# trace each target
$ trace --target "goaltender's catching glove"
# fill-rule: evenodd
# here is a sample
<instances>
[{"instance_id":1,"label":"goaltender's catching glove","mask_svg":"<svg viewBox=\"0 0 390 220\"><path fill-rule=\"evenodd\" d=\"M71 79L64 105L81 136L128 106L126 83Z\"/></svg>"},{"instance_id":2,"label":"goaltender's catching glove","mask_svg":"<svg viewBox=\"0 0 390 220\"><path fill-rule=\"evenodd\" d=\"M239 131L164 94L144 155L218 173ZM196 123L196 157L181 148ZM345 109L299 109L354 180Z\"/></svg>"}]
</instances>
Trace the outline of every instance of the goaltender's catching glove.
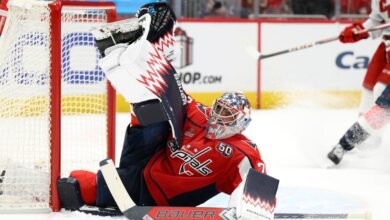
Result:
<instances>
[{"instance_id":1,"label":"goaltender's catching glove","mask_svg":"<svg viewBox=\"0 0 390 220\"><path fill-rule=\"evenodd\" d=\"M95 38L96 44L101 55L104 57L107 53L106 49L111 47L117 44L130 44L134 42L143 35L143 29L139 23L138 18L133 18L120 21L109 23L105 25L91 30L92 33Z\"/></svg>"},{"instance_id":2,"label":"goaltender's catching glove","mask_svg":"<svg viewBox=\"0 0 390 220\"><path fill-rule=\"evenodd\" d=\"M166 38L165 41L175 41L166 37L166 35L173 36L173 31L176 21L176 17L173 11L167 3L158 2L156 3L150 3L142 6L137 13L136 18L127 19L122 21L112 22L91 30L100 53L103 57L106 56L106 49L117 44L131 44L141 37L144 33L144 28L140 25L139 20L143 15L148 14L151 16L150 30L147 36L147 40L153 44L159 44L159 40ZM169 45L169 43L165 43L164 45Z\"/></svg>"},{"instance_id":3,"label":"goaltender's catching glove","mask_svg":"<svg viewBox=\"0 0 390 220\"><path fill-rule=\"evenodd\" d=\"M167 3L158 2L156 3L151 3L143 5L138 11L136 15L138 18L147 13L151 15L151 21L150 30L147 39L149 42L154 43L167 34L165 33L173 32L174 26L176 22L176 16L173 11Z\"/></svg>"}]
</instances>

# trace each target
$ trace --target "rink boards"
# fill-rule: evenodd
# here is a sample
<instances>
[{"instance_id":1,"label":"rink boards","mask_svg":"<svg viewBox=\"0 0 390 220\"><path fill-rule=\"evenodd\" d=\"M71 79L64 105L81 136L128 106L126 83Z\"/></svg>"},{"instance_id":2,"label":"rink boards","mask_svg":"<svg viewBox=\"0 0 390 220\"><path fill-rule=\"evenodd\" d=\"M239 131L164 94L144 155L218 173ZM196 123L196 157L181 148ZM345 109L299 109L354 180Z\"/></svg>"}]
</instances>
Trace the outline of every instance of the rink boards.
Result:
<instances>
[{"instance_id":1,"label":"rink boards","mask_svg":"<svg viewBox=\"0 0 390 220\"><path fill-rule=\"evenodd\" d=\"M355 44L342 44L337 41L295 52L277 56L259 61L257 51L267 54L306 44L327 38L337 36L347 23L340 23L333 21L310 21L246 20L237 19L225 20L214 19L196 20L181 20L178 26L185 31L187 41L182 37L177 41L181 49L182 53L174 64L181 76L184 88L201 101L210 104L215 97L226 91L239 90L247 93L253 106L264 108L273 108L285 105L304 105L308 103L321 106L338 108L343 107L356 107L359 101L362 80L371 56L378 44L379 40L365 40ZM192 61L186 63L186 57Z\"/></svg>"}]
</instances>

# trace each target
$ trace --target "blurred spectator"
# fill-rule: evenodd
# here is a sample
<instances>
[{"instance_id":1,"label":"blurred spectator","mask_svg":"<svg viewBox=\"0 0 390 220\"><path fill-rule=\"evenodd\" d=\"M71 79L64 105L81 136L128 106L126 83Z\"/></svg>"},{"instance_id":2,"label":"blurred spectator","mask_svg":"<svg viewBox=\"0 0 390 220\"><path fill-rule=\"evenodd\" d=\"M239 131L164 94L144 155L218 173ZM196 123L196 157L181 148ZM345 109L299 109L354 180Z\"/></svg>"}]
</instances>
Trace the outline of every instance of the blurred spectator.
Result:
<instances>
[{"instance_id":1,"label":"blurred spectator","mask_svg":"<svg viewBox=\"0 0 390 220\"><path fill-rule=\"evenodd\" d=\"M291 10L288 3L288 0L259 0L259 12L262 14L287 14L291 13ZM246 10L248 14L253 13L253 9L255 0L242 0L242 7L244 11Z\"/></svg>"},{"instance_id":2,"label":"blurred spectator","mask_svg":"<svg viewBox=\"0 0 390 220\"><path fill-rule=\"evenodd\" d=\"M291 7L294 14L319 14L324 15L329 18L333 16L334 14L334 1L332 0L291 0ZM357 0L352 0L355 1Z\"/></svg>"},{"instance_id":3,"label":"blurred spectator","mask_svg":"<svg viewBox=\"0 0 390 220\"><path fill-rule=\"evenodd\" d=\"M213 0L207 0L206 7L205 16L208 17L226 17L227 15L227 10L224 4L223 5L223 1Z\"/></svg>"},{"instance_id":4,"label":"blurred spectator","mask_svg":"<svg viewBox=\"0 0 390 220\"><path fill-rule=\"evenodd\" d=\"M265 7L263 11L263 13L278 14L284 14L291 13L291 9L290 8L287 0L264 0L265 2Z\"/></svg>"},{"instance_id":5,"label":"blurred spectator","mask_svg":"<svg viewBox=\"0 0 390 220\"><path fill-rule=\"evenodd\" d=\"M242 8L248 9L248 10L252 12L253 10L254 1L257 1L255 0L242 0ZM259 0L260 13L264 8L265 8L267 4L267 0Z\"/></svg>"},{"instance_id":6,"label":"blurred spectator","mask_svg":"<svg viewBox=\"0 0 390 220\"><path fill-rule=\"evenodd\" d=\"M355 14L368 15L371 11L371 0L340 0L340 3L341 13L346 14Z\"/></svg>"}]
</instances>

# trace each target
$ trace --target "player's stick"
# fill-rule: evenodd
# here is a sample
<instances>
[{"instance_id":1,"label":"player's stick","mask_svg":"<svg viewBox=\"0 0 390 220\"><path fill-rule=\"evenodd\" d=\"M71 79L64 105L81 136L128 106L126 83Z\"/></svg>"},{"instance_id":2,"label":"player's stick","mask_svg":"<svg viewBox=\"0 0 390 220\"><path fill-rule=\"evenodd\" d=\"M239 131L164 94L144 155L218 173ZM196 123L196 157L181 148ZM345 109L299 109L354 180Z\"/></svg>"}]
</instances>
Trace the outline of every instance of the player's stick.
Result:
<instances>
[{"instance_id":1,"label":"player's stick","mask_svg":"<svg viewBox=\"0 0 390 220\"><path fill-rule=\"evenodd\" d=\"M280 55L292 52L298 51L303 49L310 48L314 46L320 45L332 42L338 40L338 35L337 37L333 37L324 39L317 41L311 43L305 44L287 49L268 54L264 54L258 53L258 59L264 59ZM364 33L368 33L374 31L384 29L390 27L390 23L385 23L366 30L359 31L358 34Z\"/></svg>"}]
</instances>

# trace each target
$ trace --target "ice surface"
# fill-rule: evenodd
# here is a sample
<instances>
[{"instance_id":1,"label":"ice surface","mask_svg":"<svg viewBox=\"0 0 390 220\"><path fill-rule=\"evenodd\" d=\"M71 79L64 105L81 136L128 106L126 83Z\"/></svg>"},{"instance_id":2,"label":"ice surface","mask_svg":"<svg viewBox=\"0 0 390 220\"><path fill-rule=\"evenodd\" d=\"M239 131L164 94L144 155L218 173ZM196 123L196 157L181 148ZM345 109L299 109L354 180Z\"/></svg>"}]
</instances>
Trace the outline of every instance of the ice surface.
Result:
<instances>
[{"instance_id":1,"label":"ice surface","mask_svg":"<svg viewBox=\"0 0 390 220\"><path fill-rule=\"evenodd\" d=\"M385 129L381 144L373 147L365 146L346 155L339 167L329 169L323 168L326 154L355 120L357 116L357 109L341 109L291 108L276 110L254 110L253 115L253 122L245 133L249 137L256 142L267 165L268 174L280 179L280 187L277 195L278 199L277 212L334 213L361 212L371 211L374 220L390 220L389 202L390 194L389 188L390 184L390 136L389 127ZM0 220L63 220L126 219L122 217L99 217L78 213L73 213L64 211L59 213L12 215L0 214ZM117 153L119 158L123 137L129 118L128 114L119 114L117 118ZM228 196L221 194L207 202L204 206L225 206L228 202Z\"/></svg>"}]
</instances>

